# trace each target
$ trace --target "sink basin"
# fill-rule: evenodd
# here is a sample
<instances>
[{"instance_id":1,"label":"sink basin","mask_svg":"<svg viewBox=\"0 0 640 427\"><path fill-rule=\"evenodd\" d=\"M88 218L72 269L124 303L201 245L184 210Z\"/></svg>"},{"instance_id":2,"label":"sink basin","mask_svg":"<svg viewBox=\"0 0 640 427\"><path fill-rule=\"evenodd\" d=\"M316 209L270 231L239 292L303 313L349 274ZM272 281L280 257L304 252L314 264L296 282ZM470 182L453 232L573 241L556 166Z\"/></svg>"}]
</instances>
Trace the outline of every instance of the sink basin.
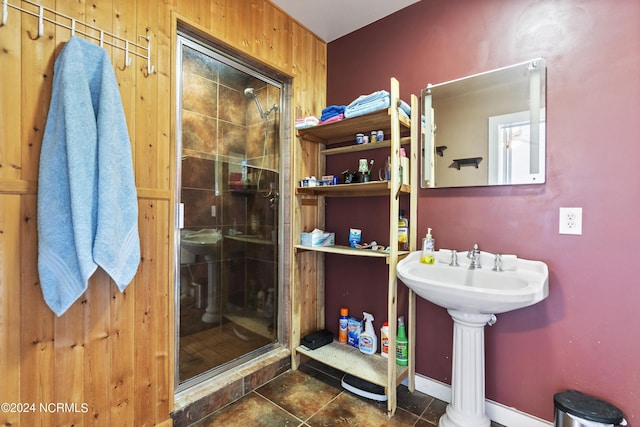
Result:
<instances>
[{"instance_id":1,"label":"sink basin","mask_svg":"<svg viewBox=\"0 0 640 427\"><path fill-rule=\"evenodd\" d=\"M222 239L222 233L216 229L203 229L198 231L186 230L182 230L181 235L181 246L186 249L198 255L208 255L213 253L219 243Z\"/></svg>"},{"instance_id":2,"label":"sink basin","mask_svg":"<svg viewBox=\"0 0 640 427\"><path fill-rule=\"evenodd\" d=\"M397 264L397 276L419 296L439 306L467 313L490 314L498 314L536 304L548 296L548 269L544 262L521 259L513 260L515 269L497 272L492 270L494 255L486 252L481 253L481 269L469 269L469 260L464 256L466 252L460 251L458 257L460 266L454 267L441 261L431 265L420 263L420 252L413 252ZM442 255L443 260L450 258Z\"/></svg>"}]
</instances>

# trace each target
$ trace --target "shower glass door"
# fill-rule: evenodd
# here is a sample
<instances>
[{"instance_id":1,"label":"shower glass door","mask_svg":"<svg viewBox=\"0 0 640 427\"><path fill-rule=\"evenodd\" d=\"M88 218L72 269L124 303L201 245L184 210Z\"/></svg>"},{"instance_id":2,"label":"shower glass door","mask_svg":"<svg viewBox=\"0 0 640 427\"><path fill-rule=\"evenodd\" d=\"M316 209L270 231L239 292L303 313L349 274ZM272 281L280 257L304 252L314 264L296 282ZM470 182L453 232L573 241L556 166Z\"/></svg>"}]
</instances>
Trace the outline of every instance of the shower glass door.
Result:
<instances>
[{"instance_id":1,"label":"shower glass door","mask_svg":"<svg viewBox=\"0 0 640 427\"><path fill-rule=\"evenodd\" d=\"M179 390L223 372L272 348L278 342L279 284L280 172L280 108L283 96L283 84L211 47L181 35L178 41L177 70L177 170L176 279L176 383Z\"/></svg>"}]
</instances>

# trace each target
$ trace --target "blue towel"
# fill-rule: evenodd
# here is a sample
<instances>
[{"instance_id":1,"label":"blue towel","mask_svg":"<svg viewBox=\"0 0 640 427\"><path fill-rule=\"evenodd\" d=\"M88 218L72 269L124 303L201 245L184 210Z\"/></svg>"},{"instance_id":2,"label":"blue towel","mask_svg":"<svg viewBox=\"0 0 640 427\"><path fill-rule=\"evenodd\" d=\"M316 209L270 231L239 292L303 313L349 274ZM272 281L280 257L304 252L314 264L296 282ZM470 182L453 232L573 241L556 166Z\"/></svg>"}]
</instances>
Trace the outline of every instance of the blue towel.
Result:
<instances>
[{"instance_id":1,"label":"blue towel","mask_svg":"<svg viewBox=\"0 0 640 427\"><path fill-rule=\"evenodd\" d=\"M59 317L86 291L89 278L99 266L107 272L122 291L134 277L140 261L140 246L137 224L138 210L129 137L117 82L107 53L103 48L73 35L62 50L55 63L52 96L41 149L38 185L38 264L41 287L45 301Z\"/></svg>"},{"instance_id":2,"label":"blue towel","mask_svg":"<svg viewBox=\"0 0 640 427\"><path fill-rule=\"evenodd\" d=\"M346 107L343 105L337 106L339 105L333 105L327 107L322 110L320 121L324 121L328 119L339 115L344 113Z\"/></svg>"}]
</instances>

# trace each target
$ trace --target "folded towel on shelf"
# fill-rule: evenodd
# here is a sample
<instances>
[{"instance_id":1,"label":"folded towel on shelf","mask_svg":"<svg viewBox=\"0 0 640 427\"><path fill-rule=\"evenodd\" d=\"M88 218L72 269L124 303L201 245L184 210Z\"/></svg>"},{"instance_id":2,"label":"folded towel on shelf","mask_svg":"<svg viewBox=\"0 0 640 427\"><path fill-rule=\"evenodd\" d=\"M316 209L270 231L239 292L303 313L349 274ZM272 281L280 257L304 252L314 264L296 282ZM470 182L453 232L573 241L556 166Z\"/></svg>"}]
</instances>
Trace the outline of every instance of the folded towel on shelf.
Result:
<instances>
[{"instance_id":1,"label":"folded towel on shelf","mask_svg":"<svg viewBox=\"0 0 640 427\"><path fill-rule=\"evenodd\" d=\"M326 119L321 121L320 124L330 123L333 122L342 120L345 118L344 114L337 114L339 115L332 116Z\"/></svg>"},{"instance_id":2,"label":"folded towel on shelf","mask_svg":"<svg viewBox=\"0 0 640 427\"><path fill-rule=\"evenodd\" d=\"M346 106L342 105L332 105L323 109L321 114L320 121L325 121L330 118L344 113Z\"/></svg>"},{"instance_id":3,"label":"folded towel on shelf","mask_svg":"<svg viewBox=\"0 0 640 427\"><path fill-rule=\"evenodd\" d=\"M346 108L344 114L346 119L359 116L390 107L390 93L385 90L380 90L367 95L362 95L350 103ZM401 100L400 104L400 113L404 115L409 119L411 115L411 108L407 103Z\"/></svg>"},{"instance_id":4,"label":"folded towel on shelf","mask_svg":"<svg viewBox=\"0 0 640 427\"><path fill-rule=\"evenodd\" d=\"M140 259L140 245L137 225L138 209L129 137L117 82L106 49L73 35L63 48L55 63L52 95L41 149L37 206L38 228L38 265L41 287L45 301L59 317L86 291L89 279L99 265L109 274L122 292L136 274Z\"/></svg>"},{"instance_id":5,"label":"folded towel on shelf","mask_svg":"<svg viewBox=\"0 0 640 427\"><path fill-rule=\"evenodd\" d=\"M306 116L308 117L297 118L295 121L295 125L293 126L297 129L302 129L318 125L320 121L317 117L313 116Z\"/></svg>"}]
</instances>

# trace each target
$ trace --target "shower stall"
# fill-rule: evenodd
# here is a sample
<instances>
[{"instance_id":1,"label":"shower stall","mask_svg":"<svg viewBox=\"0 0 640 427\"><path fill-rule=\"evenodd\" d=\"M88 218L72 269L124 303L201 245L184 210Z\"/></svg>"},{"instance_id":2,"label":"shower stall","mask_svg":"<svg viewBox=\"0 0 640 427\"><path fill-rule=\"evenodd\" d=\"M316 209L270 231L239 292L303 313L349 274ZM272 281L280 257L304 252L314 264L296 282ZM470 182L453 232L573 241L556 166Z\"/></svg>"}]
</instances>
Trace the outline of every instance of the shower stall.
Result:
<instances>
[{"instance_id":1,"label":"shower stall","mask_svg":"<svg viewBox=\"0 0 640 427\"><path fill-rule=\"evenodd\" d=\"M230 369L268 351L279 342L280 288L281 173L281 114L284 96L284 83L220 50L185 35L179 35L177 54L177 147L176 284L176 382L178 391Z\"/></svg>"}]
</instances>

